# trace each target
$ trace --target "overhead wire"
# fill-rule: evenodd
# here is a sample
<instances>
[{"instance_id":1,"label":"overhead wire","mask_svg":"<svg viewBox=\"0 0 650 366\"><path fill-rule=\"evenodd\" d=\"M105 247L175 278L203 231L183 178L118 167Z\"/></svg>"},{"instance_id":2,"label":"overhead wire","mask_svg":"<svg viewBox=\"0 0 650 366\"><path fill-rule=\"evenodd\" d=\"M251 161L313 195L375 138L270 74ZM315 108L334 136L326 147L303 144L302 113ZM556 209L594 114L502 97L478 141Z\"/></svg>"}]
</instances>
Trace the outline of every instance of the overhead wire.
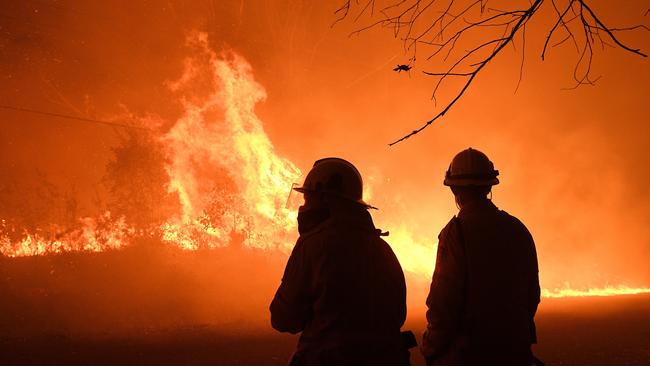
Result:
<instances>
[{"instance_id":1,"label":"overhead wire","mask_svg":"<svg viewBox=\"0 0 650 366\"><path fill-rule=\"evenodd\" d=\"M143 130L152 130L141 126L129 125L116 122L95 119L83 117L51 112L43 111L27 108L8 105L4 105L0 104L0 109L10 110L29 113L36 114L53 117L66 119L79 121L83 122L100 124L117 127L129 128Z\"/></svg>"}]
</instances>

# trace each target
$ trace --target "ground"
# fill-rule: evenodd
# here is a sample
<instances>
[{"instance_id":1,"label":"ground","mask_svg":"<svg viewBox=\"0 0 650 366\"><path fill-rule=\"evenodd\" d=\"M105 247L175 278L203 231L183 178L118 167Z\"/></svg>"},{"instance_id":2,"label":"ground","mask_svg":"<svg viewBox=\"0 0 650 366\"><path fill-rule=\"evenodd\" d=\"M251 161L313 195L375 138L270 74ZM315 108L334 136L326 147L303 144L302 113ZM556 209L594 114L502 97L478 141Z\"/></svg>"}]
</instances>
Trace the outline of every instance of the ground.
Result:
<instances>
[{"instance_id":1,"label":"ground","mask_svg":"<svg viewBox=\"0 0 650 366\"><path fill-rule=\"evenodd\" d=\"M286 365L297 340L296 336L273 332L268 321L268 304L281 277L286 255L238 248L186 252L160 245L143 245L120 251L93 254L81 253L25 258L0 258L0 365L132 365L136 366L195 365ZM588 365L593 366L650 365L650 294L611 297L543 299L537 317L539 344L534 347L534 353L548 365ZM420 306L428 281L409 278L409 318L405 327L420 335L424 327L424 309ZM413 366L422 366L424 361L415 348L411 356Z\"/></svg>"},{"instance_id":2,"label":"ground","mask_svg":"<svg viewBox=\"0 0 650 366\"><path fill-rule=\"evenodd\" d=\"M63 335L44 335L36 337L2 338L0 345L0 364L7 365L185 365L285 365L297 338L289 335L276 333L264 328L253 330L221 329L209 326L195 326L173 329L160 329L117 337L113 336L71 337ZM624 365L650 365L650 295L637 295L612 298L569 299L547 300L548 306L541 308L538 321L540 343L534 347L536 355L550 365L582 365L601 366ZM424 365L421 357L415 350L411 357L413 365ZM411 324L416 332L420 333L423 326L422 321Z\"/></svg>"}]
</instances>

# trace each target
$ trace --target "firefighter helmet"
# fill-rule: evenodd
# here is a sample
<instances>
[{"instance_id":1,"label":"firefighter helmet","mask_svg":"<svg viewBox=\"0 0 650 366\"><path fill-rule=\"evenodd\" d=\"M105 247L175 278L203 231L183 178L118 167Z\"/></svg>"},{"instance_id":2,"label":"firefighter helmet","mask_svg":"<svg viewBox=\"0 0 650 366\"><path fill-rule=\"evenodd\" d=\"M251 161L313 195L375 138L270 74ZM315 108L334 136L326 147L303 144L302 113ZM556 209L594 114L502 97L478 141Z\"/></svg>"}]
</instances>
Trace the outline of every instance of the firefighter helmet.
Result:
<instances>
[{"instance_id":1,"label":"firefighter helmet","mask_svg":"<svg viewBox=\"0 0 650 366\"><path fill-rule=\"evenodd\" d=\"M446 173L444 181L444 185L449 186L491 186L499 183L497 177L499 174L498 170L495 170L493 164L485 154L472 148L469 148L457 154L453 159Z\"/></svg>"},{"instance_id":2,"label":"firefighter helmet","mask_svg":"<svg viewBox=\"0 0 650 366\"><path fill-rule=\"evenodd\" d=\"M344 159L333 157L328 157L316 161L307 175L302 186L293 189L301 193L318 192L329 194L350 200L358 203L367 208L374 208L363 201L363 183L361 175L354 165Z\"/></svg>"}]
</instances>

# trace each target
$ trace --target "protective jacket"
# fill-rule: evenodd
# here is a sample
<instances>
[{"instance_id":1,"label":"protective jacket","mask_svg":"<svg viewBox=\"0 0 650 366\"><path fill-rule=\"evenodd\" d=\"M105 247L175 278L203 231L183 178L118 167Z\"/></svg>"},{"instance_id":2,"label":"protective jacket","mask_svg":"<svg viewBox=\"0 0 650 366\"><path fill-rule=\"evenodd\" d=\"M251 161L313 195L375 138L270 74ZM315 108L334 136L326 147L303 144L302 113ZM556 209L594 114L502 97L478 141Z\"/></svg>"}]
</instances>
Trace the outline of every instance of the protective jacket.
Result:
<instances>
[{"instance_id":1,"label":"protective jacket","mask_svg":"<svg viewBox=\"0 0 650 366\"><path fill-rule=\"evenodd\" d=\"M383 365L400 366L409 364L409 353L402 345L400 330L406 318L406 291L404 275L397 259L389 245L379 237L380 231L375 229L370 215L365 208L355 205L344 210L332 211L328 219L300 236L289 258L282 281L270 306L272 325L277 331L301 334L291 365Z\"/></svg>"},{"instance_id":2,"label":"protective jacket","mask_svg":"<svg viewBox=\"0 0 650 366\"><path fill-rule=\"evenodd\" d=\"M487 199L462 208L457 217L453 218L440 234L436 266L427 300L427 315L428 325L423 338L421 350L430 365L495 365L530 366L532 359L530 345L537 342L534 318L540 298L537 257L534 242L526 227L516 218L499 209Z\"/></svg>"}]
</instances>

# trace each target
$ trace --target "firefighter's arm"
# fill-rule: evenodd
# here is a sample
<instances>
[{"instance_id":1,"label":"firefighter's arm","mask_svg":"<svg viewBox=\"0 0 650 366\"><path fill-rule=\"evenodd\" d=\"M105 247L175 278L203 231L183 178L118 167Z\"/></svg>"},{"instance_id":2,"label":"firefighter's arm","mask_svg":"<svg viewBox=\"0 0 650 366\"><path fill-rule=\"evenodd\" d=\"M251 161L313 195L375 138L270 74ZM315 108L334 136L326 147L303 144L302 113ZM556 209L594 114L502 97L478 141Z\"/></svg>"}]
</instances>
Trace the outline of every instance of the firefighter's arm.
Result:
<instances>
[{"instance_id":1,"label":"firefighter's arm","mask_svg":"<svg viewBox=\"0 0 650 366\"><path fill-rule=\"evenodd\" d=\"M527 237L529 244L530 255L531 261L530 266L531 270L530 275L530 282L528 287L530 290L528 302L529 302L529 309L531 336L531 343L537 343L536 330L534 319L539 303L540 303L541 291L539 283L539 275L538 262L535 244L533 239L529 232L526 230Z\"/></svg>"},{"instance_id":2,"label":"firefighter's arm","mask_svg":"<svg viewBox=\"0 0 650 366\"><path fill-rule=\"evenodd\" d=\"M271 323L273 328L281 332L288 332L294 334L303 330L309 318L311 306L308 300L307 290L308 276L303 243L299 241L294 248L287 263L281 283L270 306L271 318Z\"/></svg>"},{"instance_id":3,"label":"firefighter's arm","mask_svg":"<svg viewBox=\"0 0 650 366\"><path fill-rule=\"evenodd\" d=\"M392 277L393 281L390 283L394 284L389 289L391 292L391 296L400 300L399 305L400 314L399 319L401 325L403 325L406 319L407 312L406 297L406 283L403 271L398 259L391 248L387 243L383 243L386 249L386 260L388 264L387 268L389 268L392 273Z\"/></svg>"},{"instance_id":4,"label":"firefighter's arm","mask_svg":"<svg viewBox=\"0 0 650 366\"><path fill-rule=\"evenodd\" d=\"M436 263L429 294L426 301L428 309L426 316L428 324L423 337L421 351L425 358L430 361L444 354L457 334L459 330L463 297L463 289L466 275L464 255L458 233L458 228L453 221L440 233Z\"/></svg>"}]
</instances>

